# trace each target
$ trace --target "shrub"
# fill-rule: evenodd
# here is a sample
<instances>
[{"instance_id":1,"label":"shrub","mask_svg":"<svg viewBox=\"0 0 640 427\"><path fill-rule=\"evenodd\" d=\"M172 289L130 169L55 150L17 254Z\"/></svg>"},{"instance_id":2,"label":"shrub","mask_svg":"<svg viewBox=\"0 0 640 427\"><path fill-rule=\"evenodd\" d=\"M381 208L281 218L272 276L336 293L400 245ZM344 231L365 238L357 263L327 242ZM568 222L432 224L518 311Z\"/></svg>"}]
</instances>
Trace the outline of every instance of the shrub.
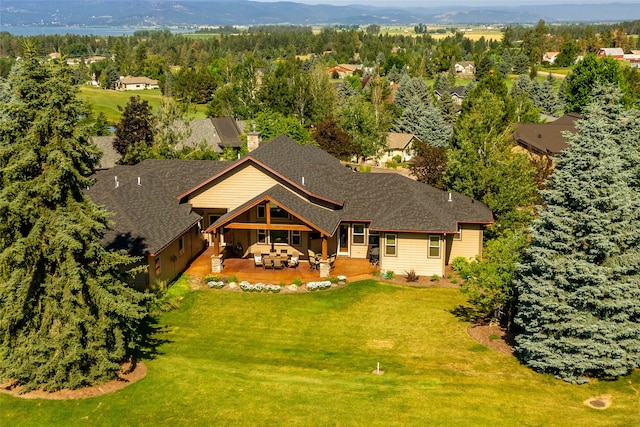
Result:
<instances>
[{"instance_id":1,"label":"shrub","mask_svg":"<svg viewBox=\"0 0 640 427\"><path fill-rule=\"evenodd\" d=\"M299 287L302 283L302 282L301 278L295 278L292 280L292 284L293 284Z\"/></svg>"},{"instance_id":2,"label":"shrub","mask_svg":"<svg viewBox=\"0 0 640 427\"><path fill-rule=\"evenodd\" d=\"M399 154L394 156L393 155L392 160L396 163L400 163L402 162L402 158Z\"/></svg>"},{"instance_id":3,"label":"shrub","mask_svg":"<svg viewBox=\"0 0 640 427\"><path fill-rule=\"evenodd\" d=\"M452 269L460 274L461 277L466 280L471 274L471 269L472 265L467 258L461 257L456 257L452 262Z\"/></svg>"},{"instance_id":4,"label":"shrub","mask_svg":"<svg viewBox=\"0 0 640 427\"><path fill-rule=\"evenodd\" d=\"M395 273L393 271L389 270L382 274L383 277L387 279L394 279L395 277Z\"/></svg>"},{"instance_id":5,"label":"shrub","mask_svg":"<svg viewBox=\"0 0 640 427\"><path fill-rule=\"evenodd\" d=\"M208 287L211 288L220 289L225 286L223 281L215 280L211 280L206 282Z\"/></svg>"},{"instance_id":6,"label":"shrub","mask_svg":"<svg viewBox=\"0 0 640 427\"><path fill-rule=\"evenodd\" d=\"M322 290L329 288L330 288L331 284L332 283L328 280L324 281L312 282L307 283L307 288L309 291Z\"/></svg>"},{"instance_id":7,"label":"shrub","mask_svg":"<svg viewBox=\"0 0 640 427\"><path fill-rule=\"evenodd\" d=\"M438 281L440 278L440 276L436 274L435 274L431 276L430 280L433 281Z\"/></svg>"},{"instance_id":8,"label":"shrub","mask_svg":"<svg viewBox=\"0 0 640 427\"><path fill-rule=\"evenodd\" d=\"M488 338L490 338L488 339L492 341L499 340L501 337L499 335L495 334L490 334Z\"/></svg>"},{"instance_id":9,"label":"shrub","mask_svg":"<svg viewBox=\"0 0 640 427\"><path fill-rule=\"evenodd\" d=\"M369 165L362 165L359 167L359 171L362 173L370 173L371 171L371 166Z\"/></svg>"},{"instance_id":10,"label":"shrub","mask_svg":"<svg viewBox=\"0 0 640 427\"><path fill-rule=\"evenodd\" d=\"M374 270L372 274L375 278L376 277L380 276L380 274L379 270Z\"/></svg>"},{"instance_id":11,"label":"shrub","mask_svg":"<svg viewBox=\"0 0 640 427\"><path fill-rule=\"evenodd\" d=\"M333 284L337 284L340 280L336 277L332 277L328 279L330 280L329 281Z\"/></svg>"},{"instance_id":12,"label":"shrub","mask_svg":"<svg viewBox=\"0 0 640 427\"><path fill-rule=\"evenodd\" d=\"M415 272L415 270L411 269L409 272L405 271L405 278L407 282L414 282L418 281L419 277Z\"/></svg>"},{"instance_id":13,"label":"shrub","mask_svg":"<svg viewBox=\"0 0 640 427\"><path fill-rule=\"evenodd\" d=\"M227 278L227 282L230 283L235 283L233 282L237 283L238 279L237 281L237 276L235 275L231 275Z\"/></svg>"},{"instance_id":14,"label":"shrub","mask_svg":"<svg viewBox=\"0 0 640 427\"><path fill-rule=\"evenodd\" d=\"M398 163L391 161L389 161L385 163L385 167L388 168L392 169L396 169L398 165Z\"/></svg>"},{"instance_id":15,"label":"shrub","mask_svg":"<svg viewBox=\"0 0 640 427\"><path fill-rule=\"evenodd\" d=\"M267 292L278 293L281 291L282 287L278 285L265 285L264 289L266 293Z\"/></svg>"}]
</instances>

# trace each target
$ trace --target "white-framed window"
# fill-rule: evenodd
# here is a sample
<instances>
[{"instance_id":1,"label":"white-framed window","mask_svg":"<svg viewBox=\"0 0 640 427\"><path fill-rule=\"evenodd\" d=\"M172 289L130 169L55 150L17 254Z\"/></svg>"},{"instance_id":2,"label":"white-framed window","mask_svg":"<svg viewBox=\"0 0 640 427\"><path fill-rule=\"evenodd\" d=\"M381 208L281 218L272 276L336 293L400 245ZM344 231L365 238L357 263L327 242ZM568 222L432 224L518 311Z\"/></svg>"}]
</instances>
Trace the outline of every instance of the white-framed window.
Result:
<instances>
[{"instance_id":1,"label":"white-framed window","mask_svg":"<svg viewBox=\"0 0 640 427\"><path fill-rule=\"evenodd\" d=\"M385 255L388 256L396 256L397 254L397 234L393 233L386 233L385 236Z\"/></svg>"},{"instance_id":2,"label":"white-framed window","mask_svg":"<svg viewBox=\"0 0 640 427\"><path fill-rule=\"evenodd\" d=\"M364 224L353 224L352 227L352 240L353 244L355 244L360 245L365 244L365 228Z\"/></svg>"},{"instance_id":3,"label":"white-framed window","mask_svg":"<svg viewBox=\"0 0 640 427\"><path fill-rule=\"evenodd\" d=\"M267 234L266 230L257 230L257 240L259 244L267 244Z\"/></svg>"},{"instance_id":4,"label":"white-framed window","mask_svg":"<svg viewBox=\"0 0 640 427\"><path fill-rule=\"evenodd\" d=\"M210 214L209 217L209 226L213 225L220 217L220 215Z\"/></svg>"},{"instance_id":5,"label":"white-framed window","mask_svg":"<svg viewBox=\"0 0 640 427\"><path fill-rule=\"evenodd\" d=\"M162 270L161 265L161 260L160 256L157 256L155 259L155 276L157 277L161 274Z\"/></svg>"},{"instance_id":6,"label":"white-framed window","mask_svg":"<svg viewBox=\"0 0 640 427\"><path fill-rule=\"evenodd\" d=\"M439 235L429 235L428 248L428 257L431 258L440 258L440 240L441 240Z\"/></svg>"},{"instance_id":7,"label":"white-framed window","mask_svg":"<svg viewBox=\"0 0 640 427\"><path fill-rule=\"evenodd\" d=\"M271 230L270 233L270 242L268 243L277 244L288 245L289 243L289 232L286 230Z\"/></svg>"},{"instance_id":8,"label":"white-framed window","mask_svg":"<svg viewBox=\"0 0 640 427\"><path fill-rule=\"evenodd\" d=\"M301 231L297 230L293 230L292 232L291 230L291 244L294 246L301 246Z\"/></svg>"},{"instance_id":9,"label":"white-framed window","mask_svg":"<svg viewBox=\"0 0 640 427\"><path fill-rule=\"evenodd\" d=\"M258 205L257 208L257 217L258 219L262 219L266 218L266 214L265 205Z\"/></svg>"},{"instance_id":10,"label":"white-framed window","mask_svg":"<svg viewBox=\"0 0 640 427\"><path fill-rule=\"evenodd\" d=\"M180 256L184 255L185 251L185 241L184 236L183 236L179 238L178 242L179 250L179 254Z\"/></svg>"},{"instance_id":11,"label":"white-framed window","mask_svg":"<svg viewBox=\"0 0 640 427\"><path fill-rule=\"evenodd\" d=\"M273 203L270 203L270 214L271 218L278 218L287 219L289 218L289 214L288 212L277 205Z\"/></svg>"},{"instance_id":12,"label":"white-framed window","mask_svg":"<svg viewBox=\"0 0 640 427\"><path fill-rule=\"evenodd\" d=\"M459 225L458 227L457 234L456 232L453 236L453 240L461 240L462 238L462 229Z\"/></svg>"}]
</instances>

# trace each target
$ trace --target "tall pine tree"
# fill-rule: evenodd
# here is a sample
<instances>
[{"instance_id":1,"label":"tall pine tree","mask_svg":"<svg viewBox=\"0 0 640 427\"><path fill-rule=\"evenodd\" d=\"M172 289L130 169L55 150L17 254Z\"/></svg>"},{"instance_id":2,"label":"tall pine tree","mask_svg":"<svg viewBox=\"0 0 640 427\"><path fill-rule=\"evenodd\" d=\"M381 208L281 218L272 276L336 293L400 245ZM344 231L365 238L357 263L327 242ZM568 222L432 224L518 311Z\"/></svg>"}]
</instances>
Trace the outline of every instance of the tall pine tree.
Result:
<instances>
[{"instance_id":1,"label":"tall pine tree","mask_svg":"<svg viewBox=\"0 0 640 427\"><path fill-rule=\"evenodd\" d=\"M42 64L33 45L25 44L24 60L9 78L5 87L10 100L0 106L0 241L0 377L25 386L24 391L40 387L49 390L80 387L113 379L117 375L121 362L129 357L140 343L138 325L146 314L144 295L127 286L120 271L133 260L125 254L105 251L100 242L108 223L108 214L89 200L83 190L91 184L89 177L97 160L97 149L88 142L78 122L89 111L77 98L65 60L55 64Z\"/></svg>"},{"instance_id":2,"label":"tall pine tree","mask_svg":"<svg viewBox=\"0 0 640 427\"><path fill-rule=\"evenodd\" d=\"M637 145L633 147L640 129L636 120L630 120L620 106L621 93L608 88L597 87L591 104L584 109L584 119L576 123L577 133L568 138L569 148L560 154L546 190L542 191L545 207L540 209L540 217L532 227L531 245L524 263L519 267L519 277L516 283L520 295L516 322L524 331L518 336L516 351L520 359L536 371L552 374L567 381L582 383L590 377L611 378L626 374L640 365L640 194L637 179Z\"/></svg>"}]
</instances>

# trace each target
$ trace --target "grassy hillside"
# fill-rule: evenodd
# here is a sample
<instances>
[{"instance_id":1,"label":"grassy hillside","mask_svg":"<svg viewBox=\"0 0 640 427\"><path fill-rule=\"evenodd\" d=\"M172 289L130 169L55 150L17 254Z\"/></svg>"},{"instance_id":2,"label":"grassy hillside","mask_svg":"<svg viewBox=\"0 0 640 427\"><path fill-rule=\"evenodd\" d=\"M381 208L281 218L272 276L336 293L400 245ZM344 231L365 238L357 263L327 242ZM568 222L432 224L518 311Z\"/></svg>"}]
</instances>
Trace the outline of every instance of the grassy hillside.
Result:
<instances>
[{"instance_id":1,"label":"grassy hillside","mask_svg":"<svg viewBox=\"0 0 640 427\"><path fill-rule=\"evenodd\" d=\"M161 103L163 97L160 90L122 91L108 90L87 86L82 86L80 90L79 97L89 103L97 115L101 111L107 116L107 120L111 123L115 123L119 121L121 116L117 106L124 107L132 96L140 96L141 99L147 100L155 114L160 107ZM206 105L193 105L194 113L192 118L202 118L206 117Z\"/></svg>"},{"instance_id":2,"label":"grassy hillside","mask_svg":"<svg viewBox=\"0 0 640 427\"><path fill-rule=\"evenodd\" d=\"M156 338L162 343L154 356L145 361L149 370L146 378L114 394L76 401L25 400L0 394L0 424L16 426L77 425L107 426L242 425L392 425L557 426L610 426L635 425L640 418L638 399L640 372L619 380L576 386L530 371L514 358L480 345L466 334L467 323L455 317L451 312L465 301L458 289L404 287L364 280L336 290L302 294L250 294L211 290L187 294L180 309L164 315ZM590 408L583 403L587 398L609 394L613 405L604 411ZM371 375L378 361L385 375Z\"/></svg>"}]
</instances>

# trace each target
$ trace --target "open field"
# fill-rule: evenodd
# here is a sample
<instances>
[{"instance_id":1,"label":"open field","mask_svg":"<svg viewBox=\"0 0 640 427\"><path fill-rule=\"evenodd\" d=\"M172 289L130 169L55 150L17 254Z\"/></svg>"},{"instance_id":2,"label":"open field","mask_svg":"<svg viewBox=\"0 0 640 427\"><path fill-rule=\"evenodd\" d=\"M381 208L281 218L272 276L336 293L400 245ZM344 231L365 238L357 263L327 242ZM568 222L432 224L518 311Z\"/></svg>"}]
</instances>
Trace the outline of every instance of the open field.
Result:
<instances>
[{"instance_id":1,"label":"open field","mask_svg":"<svg viewBox=\"0 0 640 427\"><path fill-rule=\"evenodd\" d=\"M102 112L106 115L108 121L113 124L119 121L122 113L118 110L118 106L124 108L131 97L139 95L142 100L147 100L151 108L153 113L156 113L160 107L163 98L160 89L135 91L127 91L105 90L98 88L86 86L81 86L79 94L79 98L89 103L92 107L95 114ZM195 112L192 118L205 118L206 105L194 105Z\"/></svg>"},{"instance_id":2,"label":"open field","mask_svg":"<svg viewBox=\"0 0 640 427\"><path fill-rule=\"evenodd\" d=\"M465 301L458 288L416 288L362 280L336 290L299 294L250 294L211 290L187 294L180 308L161 317L161 332L155 337L162 342L154 356L145 361L149 371L145 378L111 395L72 401L26 400L0 394L0 424L13 426L82 425L100 426L251 425L393 425L556 426L610 426L637 425L640 418L640 372L613 382L598 381L578 387L532 371L520 365L516 359L478 344L466 334L467 324L451 313ZM604 410L591 409L583 403L587 398L609 394L612 406ZM378 361L385 375L371 375Z\"/></svg>"}]
</instances>

